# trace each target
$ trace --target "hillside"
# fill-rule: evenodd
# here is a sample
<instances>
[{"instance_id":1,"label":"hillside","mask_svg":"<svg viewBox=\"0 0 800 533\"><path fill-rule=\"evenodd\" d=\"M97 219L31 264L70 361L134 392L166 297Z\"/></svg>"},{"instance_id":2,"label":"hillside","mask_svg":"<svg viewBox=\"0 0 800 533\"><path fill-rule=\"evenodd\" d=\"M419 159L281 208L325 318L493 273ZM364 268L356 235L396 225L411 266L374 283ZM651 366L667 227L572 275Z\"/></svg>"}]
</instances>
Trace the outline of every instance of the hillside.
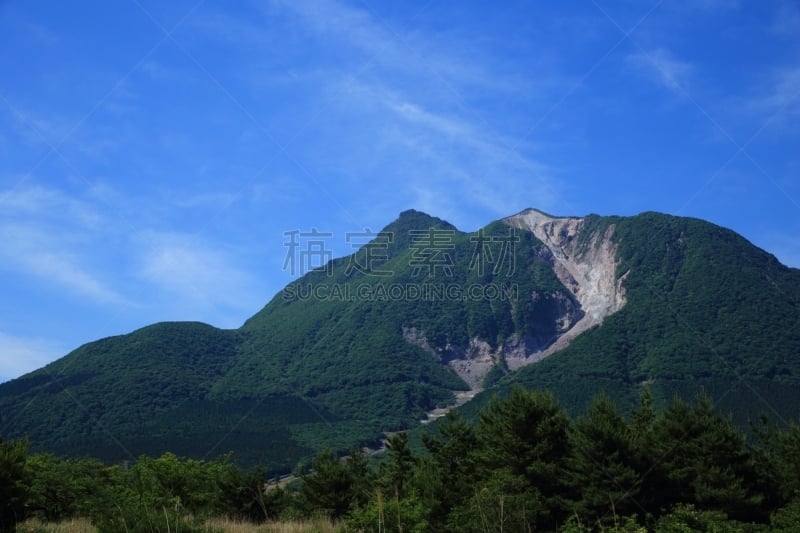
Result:
<instances>
[{"instance_id":1,"label":"hillside","mask_svg":"<svg viewBox=\"0 0 800 533\"><path fill-rule=\"evenodd\" d=\"M692 399L701 389L707 391L722 413L730 413L743 425L763 413L779 423L797 418L800 401L800 271L780 264L775 257L759 249L734 232L697 219L674 217L648 212L633 218L586 216L581 232L613 228L612 242L617 248L616 278L623 281L626 303L618 312L580 336L558 354L506 378L500 389L506 392L512 383L553 389L563 404L575 413L584 409L592 395L603 389L609 392L622 405L635 403L642 386L648 385L658 403L665 403L675 395Z\"/></svg>"},{"instance_id":2,"label":"hillside","mask_svg":"<svg viewBox=\"0 0 800 533\"><path fill-rule=\"evenodd\" d=\"M475 234L464 234L442 220L408 210L355 255L334 260L327 269L313 270L290 285L238 330L224 331L198 323L157 324L132 333L87 344L46 367L0 386L0 434L7 438L28 434L34 449L74 455L90 454L114 461L167 451L204 458L233 450L238 460L284 471L325 444L339 449L376 441L383 431L411 427L431 409L452 401L453 392L477 386L494 362L490 352L508 342L529 352L549 343L565 329L564 317L581 311L537 252L542 246L532 234L523 234L506 261L515 268L499 272L471 267ZM519 287L520 293L542 295L518 306L514 295L466 298L466 287ZM498 255L503 243L490 240L509 235L507 226L494 222L480 232ZM429 295L388 294L387 288L433 291ZM311 287L325 298L305 297L303 291ZM351 267L366 264L371 270ZM426 241L438 239L433 248Z\"/></svg>"},{"instance_id":3,"label":"hillside","mask_svg":"<svg viewBox=\"0 0 800 533\"><path fill-rule=\"evenodd\" d=\"M800 396L800 271L788 268L731 231L700 220L648 213L632 217L555 217L531 209L470 233L461 232L447 222L416 211L406 211L354 254L334 261L293 281L238 330L220 330L201 323L155 324L132 333L88 343L48 366L0 386L0 435L7 438L29 435L33 449L116 461L167 451L202 458L233 450L238 461L283 471L327 445L337 449L374 442L385 431L413 427L429 411L452 401L454 391L491 389L463 408L469 411L515 383L551 389L569 411L580 412L598 390L607 390L622 406L633 401L646 383L658 401L705 388L724 410L734 410L740 420L763 411L780 420L795 417Z\"/></svg>"}]
</instances>

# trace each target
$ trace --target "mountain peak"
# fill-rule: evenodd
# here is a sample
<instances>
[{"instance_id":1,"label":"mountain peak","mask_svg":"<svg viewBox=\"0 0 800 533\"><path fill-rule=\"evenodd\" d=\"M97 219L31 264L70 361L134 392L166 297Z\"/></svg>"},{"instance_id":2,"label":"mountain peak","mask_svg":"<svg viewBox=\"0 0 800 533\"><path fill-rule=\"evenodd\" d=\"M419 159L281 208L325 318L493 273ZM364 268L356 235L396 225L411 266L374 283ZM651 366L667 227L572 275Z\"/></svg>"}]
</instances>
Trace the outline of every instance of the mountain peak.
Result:
<instances>
[{"instance_id":1,"label":"mountain peak","mask_svg":"<svg viewBox=\"0 0 800 533\"><path fill-rule=\"evenodd\" d=\"M532 215L536 216L540 218L557 219L579 218L581 217L577 217L554 215L537 208L529 207L507 218L523 217L527 215Z\"/></svg>"},{"instance_id":2,"label":"mountain peak","mask_svg":"<svg viewBox=\"0 0 800 533\"><path fill-rule=\"evenodd\" d=\"M412 230L426 230L430 228L437 228L458 231L456 227L446 221L428 214L424 212L413 209L407 209L399 214L397 219L384 228L384 231L397 233Z\"/></svg>"},{"instance_id":3,"label":"mountain peak","mask_svg":"<svg viewBox=\"0 0 800 533\"><path fill-rule=\"evenodd\" d=\"M419 211L415 209L411 208L403 211L400 213L398 218L404 218L422 216L426 217L433 218L432 216L422 211Z\"/></svg>"}]
</instances>

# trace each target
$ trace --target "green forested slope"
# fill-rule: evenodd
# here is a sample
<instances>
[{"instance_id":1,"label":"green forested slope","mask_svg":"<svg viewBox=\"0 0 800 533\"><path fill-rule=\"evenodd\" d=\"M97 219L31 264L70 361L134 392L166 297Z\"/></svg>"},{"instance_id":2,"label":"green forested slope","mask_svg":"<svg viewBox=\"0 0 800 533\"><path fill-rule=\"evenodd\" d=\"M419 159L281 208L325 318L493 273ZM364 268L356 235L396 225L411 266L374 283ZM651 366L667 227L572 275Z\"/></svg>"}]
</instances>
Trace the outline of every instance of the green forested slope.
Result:
<instances>
[{"instance_id":1,"label":"green forested slope","mask_svg":"<svg viewBox=\"0 0 800 533\"><path fill-rule=\"evenodd\" d=\"M296 280L238 330L224 331L197 323L156 324L130 334L89 343L47 367L0 386L0 434L6 437L29 436L34 449L76 455L88 454L114 460L168 451L202 458L233 450L237 460L285 470L325 445L339 449L376 440L383 431L410 427L434 407L452 401L452 391L467 389L463 381L431 353L403 339L403 331L412 327L446 358L448 345L465 345L476 336L494 346L516 334L544 343L558 331L556 293L568 299L568 293L536 251L541 244L530 234L521 235L505 270L480 272L473 266L476 234L461 233L444 221L410 210L381 232L392 240L379 238L352 257L334 260L329 271L315 270ZM512 298L468 298L466 293L409 298L386 292L386 287L484 287L492 284L518 287ZM447 254L446 264L425 269L432 252L416 244L432 227L444 247L436 253ZM507 226L494 222L481 231L485 237L509 235ZM310 286L324 297L304 298L302 291ZM534 289L545 295L533 303L528 297ZM356 262L368 270L348 268Z\"/></svg>"},{"instance_id":2,"label":"green forested slope","mask_svg":"<svg viewBox=\"0 0 800 533\"><path fill-rule=\"evenodd\" d=\"M700 388L705 389L723 412L732 412L739 422L763 412L776 419L797 418L800 401L800 271L781 265L775 257L759 249L734 232L697 219L675 217L646 212L636 217L589 217L586 226L616 224L614 239L618 246L619 276L625 275L626 305L601 325L575 339L568 348L507 378L506 386L512 382L553 389L568 408L578 412L598 390L605 389L622 403L632 403L643 383L649 383L658 402L668 400L676 393L691 398Z\"/></svg>"},{"instance_id":3,"label":"green forested slope","mask_svg":"<svg viewBox=\"0 0 800 533\"><path fill-rule=\"evenodd\" d=\"M237 461L283 471L325 446L339 449L374 441L385 431L413 426L425 412L452 399L452 391L468 387L444 363L478 337L494 349L516 336L532 346L545 346L558 334L565 311L581 316L576 301L552 270L544 245L531 232L513 232L500 220L476 233L462 233L444 221L408 210L359 252L298 278L238 330L221 330L199 323L160 323L131 333L90 343L42 369L0 386L0 435L7 439L28 435L33 449L73 455L92 455L113 461L169 451L202 459L232 450ZM676 393L689 397L704 387L723 412L733 412L739 421L763 411L777 420L796 418L800 397L800 271L786 267L733 232L699 220L647 213L632 218L588 216L576 238L581 250L612 224L627 304L603 323L579 336L566 349L502 379L485 397L508 390L513 383L552 390L569 411L580 412L598 390L605 390L622 407L633 402L646 382L659 403ZM444 287L445 293L434 297L408 296L408 288ZM490 262L482 269L475 263L477 250L489 250ZM403 338L412 330L428 343L425 349ZM419 245L427 236L439 240L439 250ZM496 289L490 294L468 294L469 287ZM514 241L503 261L503 247L509 237ZM446 259L431 268L430 258Z\"/></svg>"},{"instance_id":4,"label":"green forested slope","mask_svg":"<svg viewBox=\"0 0 800 533\"><path fill-rule=\"evenodd\" d=\"M391 288L480 285L517 286L518 294L529 295L535 288L550 295L567 292L546 264L535 254L541 243L530 234L519 235L521 242L514 246L513 271L485 271L482 276L470 264L474 255L474 234L461 233L445 222L411 210L381 232L392 235L391 243L375 239L375 250L362 249L355 257L335 260L330 275L322 271L313 272L293 283L240 329L246 336L235 365L216 385L211 395L216 398L230 398L256 391L295 394L342 417L340 424L329 424L322 418L311 424L296 425L292 430L301 440L315 446L344 445L340 437L343 430L363 438L414 424L428 411L451 400L453 391L468 387L433 355L403 339L403 329L415 328L434 348L442 349L448 345L465 345L476 336L495 346L515 334L529 336L542 342L555 336L557 311L548 297L536 303L489 298L469 299L461 293L435 298L393 296ZM410 247L409 232L430 228L450 232L444 241L453 246L447 252L452 260L450 273L438 268L415 273L415 250ZM371 272L348 271L348 265L369 263L368 257L386 256L371 263L372 270L392 273L388 277ZM485 235L509 235L507 226L495 222L484 229ZM337 288L346 287L339 296L323 299L302 297L312 285L321 295L334 295ZM266 379L278 371L280 379Z\"/></svg>"}]
</instances>

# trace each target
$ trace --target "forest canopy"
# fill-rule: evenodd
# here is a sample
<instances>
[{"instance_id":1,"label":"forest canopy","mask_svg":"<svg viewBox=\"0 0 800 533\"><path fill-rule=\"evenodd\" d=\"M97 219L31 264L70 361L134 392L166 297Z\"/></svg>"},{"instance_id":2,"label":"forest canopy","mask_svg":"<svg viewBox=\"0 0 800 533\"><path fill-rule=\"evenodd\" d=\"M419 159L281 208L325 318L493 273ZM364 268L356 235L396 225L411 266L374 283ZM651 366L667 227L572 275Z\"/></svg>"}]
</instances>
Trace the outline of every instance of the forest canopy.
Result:
<instances>
[{"instance_id":1,"label":"forest canopy","mask_svg":"<svg viewBox=\"0 0 800 533\"><path fill-rule=\"evenodd\" d=\"M0 517L4 531L13 531L16 523L32 518L50 522L86 516L101 531L170 531L207 531L206 519L223 516L254 522L323 515L335 521L343 531L643 531L790 531L800 520L800 426L793 423L781 429L763 419L744 435L729 419L717 415L707 396L689 404L677 398L657 412L646 389L635 409L621 414L608 396L598 395L581 417L572 418L549 392L515 388L506 399L494 398L473 422L452 411L422 436L419 450L408 433L396 433L388 439L385 452L376 458L355 449L343 457L326 448L316 456L309 469L297 468L298 480L285 486L270 482L262 470L238 467L228 455L212 460L186 459L168 453L156 458L143 456L131 464L107 465L96 459L63 459L50 454L29 454L26 439L0 442Z\"/></svg>"}]
</instances>

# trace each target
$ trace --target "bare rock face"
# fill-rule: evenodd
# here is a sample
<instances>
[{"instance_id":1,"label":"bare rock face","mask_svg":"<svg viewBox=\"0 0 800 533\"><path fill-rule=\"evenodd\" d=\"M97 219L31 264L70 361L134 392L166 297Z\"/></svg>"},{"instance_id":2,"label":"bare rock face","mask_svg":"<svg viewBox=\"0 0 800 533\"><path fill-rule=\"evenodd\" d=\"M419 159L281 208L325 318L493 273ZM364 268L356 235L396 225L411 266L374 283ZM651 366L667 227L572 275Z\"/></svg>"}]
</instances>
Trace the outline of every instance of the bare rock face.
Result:
<instances>
[{"instance_id":1,"label":"bare rock face","mask_svg":"<svg viewBox=\"0 0 800 533\"><path fill-rule=\"evenodd\" d=\"M626 276L617 277L616 247L611 239L615 229L614 225L590 235L583 235L584 219L573 217L553 217L532 208L502 220L510 226L525 231L530 231L545 245L539 251L539 257L550 264L558 278L571 294L571 298L559 292L552 294L534 292L529 296L535 301L548 301L556 318L557 331L554 336L551 328L543 328L543 333L508 339L494 349L486 340L475 337L465 346L453 346L433 347L420 332L413 328L403 328L403 335L406 341L420 347L454 370L474 391L479 390L486 375L497 365L512 371L535 362L566 347L577 335L602 322L605 318L621 309L625 303L625 292L622 284Z\"/></svg>"},{"instance_id":2,"label":"bare rock face","mask_svg":"<svg viewBox=\"0 0 800 533\"><path fill-rule=\"evenodd\" d=\"M479 390L481 382L486 375L499 361L502 356L502 346L494 351L488 343L476 337L470 340L468 346L457 346L449 344L443 347L433 348L426 339L416 328L403 328L403 336L406 341L425 350L442 363L451 367L461 379L470 386L471 390Z\"/></svg>"},{"instance_id":3,"label":"bare rock face","mask_svg":"<svg viewBox=\"0 0 800 533\"><path fill-rule=\"evenodd\" d=\"M628 273L617 279L616 247L611 239L615 228L612 224L604 232L582 237L583 245L579 247L578 235L583 231L584 219L575 217L553 217L532 208L503 220L509 225L516 228L531 231L545 246L540 253L551 265L559 279L578 301L584 313L583 317L579 320L544 351L539 359L566 347L573 338L590 328L601 323L605 318L621 309L625 303L625 292L622 284Z\"/></svg>"}]
</instances>

